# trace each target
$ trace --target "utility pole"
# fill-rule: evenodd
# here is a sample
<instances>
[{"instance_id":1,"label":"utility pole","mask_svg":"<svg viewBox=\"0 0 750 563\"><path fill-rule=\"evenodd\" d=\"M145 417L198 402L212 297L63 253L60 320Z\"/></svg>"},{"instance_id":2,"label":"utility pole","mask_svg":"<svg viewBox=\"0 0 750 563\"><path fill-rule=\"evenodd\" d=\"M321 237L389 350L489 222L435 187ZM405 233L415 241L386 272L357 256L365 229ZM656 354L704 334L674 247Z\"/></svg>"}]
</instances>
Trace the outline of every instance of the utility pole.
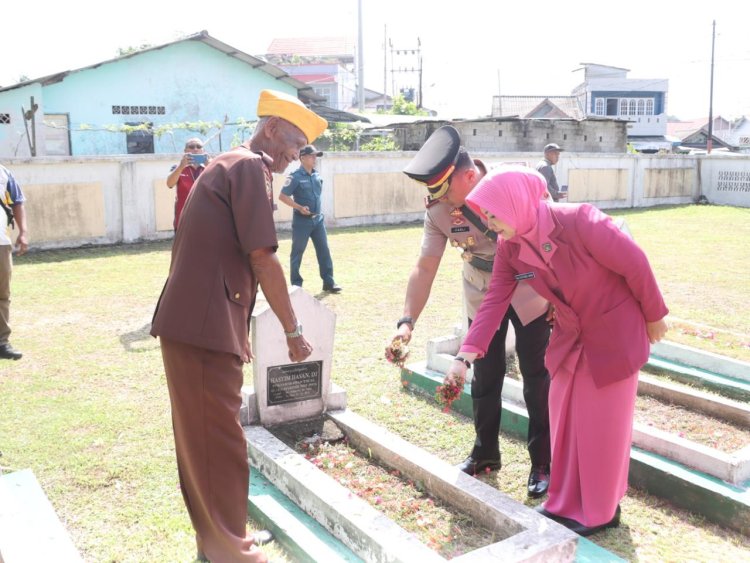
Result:
<instances>
[{"instance_id":1,"label":"utility pole","mask_svg":"<svg viewBox=\"0 0 750 563\"><path fill-rule=\"evenodd\" d=\"M384 25L384 41L383 45L384 59L384 75L383 98L383 107L385 111L387 104L386 99L387 101L387 25Z\"/></svg>"},{"instance_id":2,"label":"utility pole","mask_svg":"<svg viewBox=\"0 0 750 563\"><path fill-rule=\"evenodd\" d=\"M358 0L358 97L358 108L359 112L364 112L364 87L363 83L364 79L363 60L364 60L363 53L363 31L362 8L362 0Z\"/></svg>"},{"instance_id":3,"label":"utility pole","mask_svg":"<svg viewBox=\"0 0 750 563\"><path fill-rule=\"evenodd\" d=\"M706 146L707 154L710 154L712 149L713 125L713 96L714 74L714 60L715 38L715 31L716 23L713 19L712 45L711 56L710 93L709 108L708 138Z\"/></svg>"},{"instance_id":4,"label":"utility pole","mask_svg":"<svg viewBox=\"0 0 750 563\"><path fill-rule=\"evenodd\" d=\"M409 88L413 95L412 100L417 107L421 108L422 104L422 69L421 46L421 40L417 37L417 49L394 49L392 42L389 42L391 51L391 55L392 93L394 97L397 93L396 80L396 73L400 73L417 74L416 81L418 82L414 88L414 82L405 83L401 78L399 81L399 93L406 88L402 85L412 86ZM400 59L397 64L394 54ZM416 57L416 68L414 59L411 57ZM408 57L405 59L400 57Z\"/></svg>"}]
</instances>

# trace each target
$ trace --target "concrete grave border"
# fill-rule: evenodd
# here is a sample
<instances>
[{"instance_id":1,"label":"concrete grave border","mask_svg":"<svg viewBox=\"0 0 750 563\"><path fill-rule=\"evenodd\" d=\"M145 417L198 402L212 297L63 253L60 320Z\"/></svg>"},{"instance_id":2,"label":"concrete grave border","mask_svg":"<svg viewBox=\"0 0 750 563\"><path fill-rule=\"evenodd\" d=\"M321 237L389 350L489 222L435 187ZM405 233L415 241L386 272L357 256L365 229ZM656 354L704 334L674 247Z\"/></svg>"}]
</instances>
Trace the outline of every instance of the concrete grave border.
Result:
<instances>
[{"instance_id":1,"label":"concrete grave border","mask_svg":"<svg viewBox=\"0 0 750 563\"><path fill-rule=\"evenodd\" d=\"M504 538L494 543L453 559L457 563L474 563L490 560L542 562L575 560L578 536L562 526L547 519L488 485L466 475L456 468L348 410L328 413L360 451L368 451L385 465L399 470L405 477L422 482L429 493L452 505L457 506ZM260 426L245 427L250 462L281 491L356 553L368 561L436 562L445 560L371 506L331 478Z\"/></svg>"}]
</instances>

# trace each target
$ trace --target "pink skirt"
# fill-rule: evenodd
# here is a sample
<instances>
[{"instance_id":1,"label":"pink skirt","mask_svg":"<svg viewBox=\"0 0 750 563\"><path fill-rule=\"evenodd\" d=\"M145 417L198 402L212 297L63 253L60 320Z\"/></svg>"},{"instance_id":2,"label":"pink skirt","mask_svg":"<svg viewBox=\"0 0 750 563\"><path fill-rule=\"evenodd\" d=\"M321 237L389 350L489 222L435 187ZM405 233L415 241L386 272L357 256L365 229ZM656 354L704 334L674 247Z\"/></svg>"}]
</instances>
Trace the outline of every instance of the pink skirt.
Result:
<instances>
[{"instance_id":1,"label":"pink skirt","mask_svg":"<svg viewBox=\"0 0 750 563\"><path fill-rule=\"evenodd\" d=\"M549 495L544 507L550 513L572 519L588 527L596 526L609 522L614 516L617 506L627 490L632 434L632 424L639 373L601 388L596 388L584 355L581 355L576 371L559 370L551 380L549 401L552 457Z\"/></svg>"}]
</instances>

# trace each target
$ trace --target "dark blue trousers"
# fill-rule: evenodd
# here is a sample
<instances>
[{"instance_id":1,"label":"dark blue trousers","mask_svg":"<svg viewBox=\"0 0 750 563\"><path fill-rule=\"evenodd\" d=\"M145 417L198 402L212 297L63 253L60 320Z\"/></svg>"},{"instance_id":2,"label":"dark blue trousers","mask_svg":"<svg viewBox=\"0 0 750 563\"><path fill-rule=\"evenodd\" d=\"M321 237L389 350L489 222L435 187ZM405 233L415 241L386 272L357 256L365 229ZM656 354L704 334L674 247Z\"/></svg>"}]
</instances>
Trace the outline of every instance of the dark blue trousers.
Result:
<instances>
[{"instance_id":1,"label":"dark blue trousers","mask_svg":"<svg viewBox=\"0 0 750 563\"><path fill-rule=\"evenodd\" d=\"M529 416L527 445L532 465L549 465L551 457L548 400L550 377L543 361L551 330L544 314L524 327L513 308L509 307L508 311L492 340L485 356L475 361L471 390L476 437L472 457L478 460L500 460L499 439L501 416L501 395L506 369L506 356L505 343L509 322L513 322L516 338L516 352L523 381L523 392Z\"/></svg>"},{"instance_id":2,"label":"dark blue trousers","mask_svg":"<svg viewBox=\"0 0 750 563\"><path fill-rule=\"evenodd\" d=\"M318 263L320 276L325 286L334 286L333 264L327 240L327 234L323 214L313 217L300 215L295 213L292 222L292 246L290 260L290 281L292 285L302 286L303 279L300 273L300 265L309 240L312 240L315 250Z\"/></svg>"}]
</instances>

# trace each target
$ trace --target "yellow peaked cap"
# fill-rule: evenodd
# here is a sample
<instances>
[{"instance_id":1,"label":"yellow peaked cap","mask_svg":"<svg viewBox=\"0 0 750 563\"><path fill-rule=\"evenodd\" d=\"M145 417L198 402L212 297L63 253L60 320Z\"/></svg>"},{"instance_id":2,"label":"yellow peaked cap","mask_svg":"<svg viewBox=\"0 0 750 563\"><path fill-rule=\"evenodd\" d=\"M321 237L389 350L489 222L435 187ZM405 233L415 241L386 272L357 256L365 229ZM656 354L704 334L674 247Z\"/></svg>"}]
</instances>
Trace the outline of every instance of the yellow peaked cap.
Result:
<instances>
[{"instance_id":1,"label":"yellow peaked cap","mask_svg":"<svg viewBox=\"0 0 750 563\"><path fill-rule=\"evenodd\" d=\"M279 91L269 90L262 90L258 102L257 113L258 117L276 116L286 120L299 128L307 138L308 143L311 143L325 131L328 125L327 121L309 109L297 98Z\"/></svg>"}]
</instances>

